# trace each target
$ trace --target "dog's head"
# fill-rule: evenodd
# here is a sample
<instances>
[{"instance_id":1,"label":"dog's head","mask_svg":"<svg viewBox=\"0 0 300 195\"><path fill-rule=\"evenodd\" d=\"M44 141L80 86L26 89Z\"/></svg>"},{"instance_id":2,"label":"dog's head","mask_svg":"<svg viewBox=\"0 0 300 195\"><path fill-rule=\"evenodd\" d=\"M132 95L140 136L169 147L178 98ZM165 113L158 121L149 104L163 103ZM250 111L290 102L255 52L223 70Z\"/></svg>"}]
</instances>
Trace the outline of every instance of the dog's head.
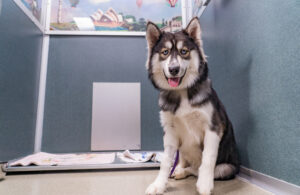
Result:
<instances>
[{"instance_id":1,"label":"dog's head","mask_svg":"<svg viewBox=\"0 0 300 195\"><path fill-rule=\"evenodd\" d=\"M200 77L207 76L207 72L206 59L202 48L201 31L200 24L198 18L193 18L185 29L179 32L174 33L162 32L154 23L150 22L147 23L146 37L148 45L148 59L146 65L150 79L156 88L166 90L175 90L189 88L196 82L203 78Z\"/></svg>"}]
</instances>

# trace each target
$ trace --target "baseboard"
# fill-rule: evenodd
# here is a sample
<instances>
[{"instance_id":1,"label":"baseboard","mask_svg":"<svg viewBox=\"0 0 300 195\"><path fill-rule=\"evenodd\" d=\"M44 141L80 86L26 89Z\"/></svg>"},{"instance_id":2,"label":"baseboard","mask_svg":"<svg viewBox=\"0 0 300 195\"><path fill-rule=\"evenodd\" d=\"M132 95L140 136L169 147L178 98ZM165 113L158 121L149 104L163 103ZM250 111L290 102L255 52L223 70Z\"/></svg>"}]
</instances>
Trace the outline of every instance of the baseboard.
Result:
<instances>
[{"instance_id":1,"label":"baseboard","mask_svg":"<svg viewBox=\"0 0 300 195\"><path fill-rule=\"evenodd\" d=\"M238 176L240 179L258 186L274 194L279 195L299 195L300 193L300 186L295 185L264 174L247 168L242 166L240 168L240 172Z\"/></svg>"}]
</instances>

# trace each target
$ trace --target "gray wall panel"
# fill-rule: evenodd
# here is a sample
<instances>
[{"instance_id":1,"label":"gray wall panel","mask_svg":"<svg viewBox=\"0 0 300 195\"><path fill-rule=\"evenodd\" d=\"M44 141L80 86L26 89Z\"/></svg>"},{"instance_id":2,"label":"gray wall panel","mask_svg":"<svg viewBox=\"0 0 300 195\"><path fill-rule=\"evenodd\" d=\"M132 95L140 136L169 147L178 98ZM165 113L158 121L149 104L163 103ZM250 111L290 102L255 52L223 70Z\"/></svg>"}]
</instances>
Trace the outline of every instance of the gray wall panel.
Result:
<instances>
[{"instance_id":1,"label":"gray wall panel","mask_svg":"<svg viewBox=\"0 0 300 195\"><path fill-rule=\"evenodd\" d=\"M6 0L2 2L2 10L0 14L0 161L6 161L10 159L22 156L33 152L36 114L38 87L40 64L40 54L42 42L42 37L40 31L20 9L11 1Z\"/></svg>"},{"instance_id":2,"label":"gray wall panel","mask_svg":"<svg viewBox=\"0 0 300 195\"><path fill-rule=\"evenodd\" d=\"M146 53L146 43L144 37L121 37L99 36L52 36L50 40L49 61L48 68L45 113L43 140L42 150L52 152L79 152L90 151L91 126L92 108L92 86L93 82L141 82L141 141L143 150L162 149L162 130L159 123L158 112L158 94L148 80L145 67Z\"/></svg>"},{"instance_id":3,"label":"gray wall panel","mask_svg":"<svg viewBox=\"0 0 300 195\"><path fill-rule=\"evenodd\" d=\"M201 19L202 26L204 33L204 44L209 63L211 76L215 87L226 107L235 127L237 140L243 165L250 168L269 175L300 185L300 174L299 170L300 158L300 106L299 102L300 98L300 35L300 6L299 1L293 0L282 1L278 0L274 1L268 0L264 1L256 0L251 1L229 0L213 0Z\"/></svg>"}]
</instances>

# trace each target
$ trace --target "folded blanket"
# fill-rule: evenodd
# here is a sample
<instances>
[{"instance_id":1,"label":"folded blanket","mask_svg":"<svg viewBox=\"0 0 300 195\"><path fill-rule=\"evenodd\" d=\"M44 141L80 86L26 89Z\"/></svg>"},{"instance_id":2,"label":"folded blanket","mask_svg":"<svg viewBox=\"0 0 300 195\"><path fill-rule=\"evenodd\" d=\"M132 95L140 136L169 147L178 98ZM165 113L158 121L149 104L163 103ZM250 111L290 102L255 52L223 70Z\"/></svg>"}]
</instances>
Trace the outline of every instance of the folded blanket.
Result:
<instances>
[{"instance_id":1,"label":"folded blanket","mask_svg":"<svg viewBox=\"0 0 300 195\"><path fill-rule=\"evenodd\" d=\"M101 164L106 164L114 162L115 157L115 153L101 153L103 154L96 153L74 154L54 154L42 152L40 152L25 157L11 163L10 162L10 166L19 166L40 165L48 166L65 165L82 165Z\"/></svg>"},{"instance_id":2,"label":"folded blanket","mask_svg":"<svg viewBox=\"0 0 300 195\"><path fill-rule=\"evenodd\" d=\"M128 150L125 150L125 151L121 153L117 153L117 157L121 159L123 161L129 163L142 163L151 161L154 162L161 162L162 156L162 152L140 152L132 153Z\"/></svg>"}]
</instances>

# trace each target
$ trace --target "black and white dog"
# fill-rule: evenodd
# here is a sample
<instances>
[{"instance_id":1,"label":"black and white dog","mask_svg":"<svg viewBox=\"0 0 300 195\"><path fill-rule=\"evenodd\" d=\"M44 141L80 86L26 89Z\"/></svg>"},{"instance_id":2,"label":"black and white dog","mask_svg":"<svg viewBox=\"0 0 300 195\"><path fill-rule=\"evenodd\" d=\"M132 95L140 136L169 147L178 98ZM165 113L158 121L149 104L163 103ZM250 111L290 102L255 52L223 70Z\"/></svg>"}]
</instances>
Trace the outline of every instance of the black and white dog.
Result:
<instances>
[{"instance_id":1,"label":"black and white dog","mask_svg":"<svg viewBox=\"0 0 300 195\"><path fill-rule=\"evenodd\" d=\"M186 29L176 33L162 32L153 22L148 22L147 26L146 37L148 45L148 59L146 65L149 77L153 84L160 92L159 102L161 123L164 129L164 154L159 173L156 179L146 190L146 194L150 195L157 194L162 194L165 190L175 153L179 149L179 162L175 170L174 175L175 179L180 179L192 175L198 176L197 187L198 192L202 195L210 195L214 185L214 179L223 180L234 178L239 171L239 163L236 145L232 125L226 113L225 109L212 86L211 81L208 77L208 70L207 63L202 44L200 24L198 18L193 18Z\"/></svg>"}]
</instances>

